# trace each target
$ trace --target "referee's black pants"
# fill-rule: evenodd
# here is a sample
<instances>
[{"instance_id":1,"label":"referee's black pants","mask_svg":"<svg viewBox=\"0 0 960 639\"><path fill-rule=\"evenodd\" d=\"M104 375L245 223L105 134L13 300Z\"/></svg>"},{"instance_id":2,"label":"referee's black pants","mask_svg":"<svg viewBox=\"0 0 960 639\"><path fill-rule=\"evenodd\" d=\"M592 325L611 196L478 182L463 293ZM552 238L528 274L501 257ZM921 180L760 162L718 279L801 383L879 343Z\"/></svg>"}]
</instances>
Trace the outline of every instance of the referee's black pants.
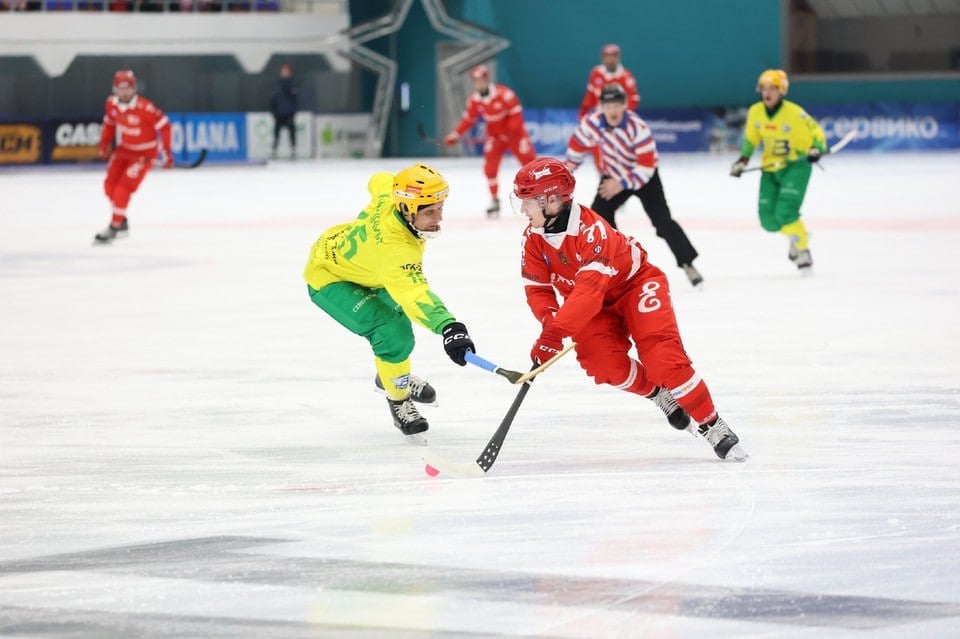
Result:
<instances>
[{"instance_id":1,"label":"referee's black pants","mask_svg":"<svg viewBox=\"0 0 960 639\"><path fill-rule=\"evenodd\" d=\"M655 229L658 236L666 241L679 266L692 263L698 254L679 223L673 219L666 200L658 168L649 182L639 190L625 190L608 200L602 198L598 193L590 207L616 229L615 212L632 196L637 196ZM608 177L601 175L601 182Z\"/></svg>"}]
</instances>

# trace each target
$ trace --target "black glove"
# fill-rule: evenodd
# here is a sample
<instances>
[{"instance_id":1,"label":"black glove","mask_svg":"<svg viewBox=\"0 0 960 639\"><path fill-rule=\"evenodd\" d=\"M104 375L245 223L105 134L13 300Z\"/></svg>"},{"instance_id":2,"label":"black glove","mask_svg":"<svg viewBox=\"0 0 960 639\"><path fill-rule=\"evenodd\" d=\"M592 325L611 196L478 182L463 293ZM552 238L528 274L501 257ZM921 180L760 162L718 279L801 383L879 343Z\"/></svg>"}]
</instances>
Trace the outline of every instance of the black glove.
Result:
<instances>
[{"instance_id":1,"label":"black glove","mask_svg":"<svg viewBox=\"0 0 960 639\"><path fill-rule=\"evenodd\" d=\"M807 154L807 159L810 163L814 163L818 162L821 157L822 153L820 149L816 147L811 147Z\"/></svg>"},{"instance_id":2,"label":"black glove","mask_svg":"<svg viewBox=\"0 0 960 639\"><path fill-rule=\"evenodd\" d=\"M748 165L749 159L742 157L736 161L732 164L730 171L730 176L739 178Z\"/></svg>"},{"instance_id":3,"label":"black glove","mask_svg":"<svg viewBox=\"0 0 960 639\"><path fill-rule=\"evenodd\" d=\"M453 322L444 327L442 332L444 349L449 357L457 364L461 366L466 366L466 361L465 356L467 351L475 352L475 346L467 331L466 327L461 322Z\"/></svg>"}]
</instances>

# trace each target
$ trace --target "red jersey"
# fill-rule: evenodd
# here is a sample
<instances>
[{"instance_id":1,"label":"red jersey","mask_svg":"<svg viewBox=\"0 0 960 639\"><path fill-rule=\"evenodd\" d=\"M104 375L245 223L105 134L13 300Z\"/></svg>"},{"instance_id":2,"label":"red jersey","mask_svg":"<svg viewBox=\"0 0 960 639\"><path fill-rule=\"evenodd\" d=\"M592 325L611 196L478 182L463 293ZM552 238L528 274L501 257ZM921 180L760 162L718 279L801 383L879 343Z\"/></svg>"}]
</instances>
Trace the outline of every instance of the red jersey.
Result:
<instances>
[{"instance_id":1,"label":"red jersey","mask_svg":"<svg viewBox=\"0 0 960 639\"><path fill-rule=\"evenodd\" d=\"M598 104L601 92L604 86L614 83L620 84L624 89L627 95L627 108L634 111L641 101L634 75L620 64L614 72L609 72L604 65L598 65L592 69L589 77L586 91L580 107L578 118L580 119L594 111Z\"/></svg>"},{"instance_id":2,"label":"red jersey","mask_svg":"<svg viewBox=\"0 0 960 639\"><path fill-rule=\"evenodd\" d=\"M631 290L638 282L638 274L648 265L646 252L634 238L625 235L613 228L594 211L573 203L566 228L546 232L544 228L536 229L529 225L524 233L522 273L527 301L535 317L542 323L550 315L555 313L554 324L568 335L576 335L603 306L613 303ZM558 292L565 302L560 308L554 292Z\"/></svg>"},{"instance_id":3,"label":"red jersey","mask_svg":"<svg viewBox=\"0 0 960 639\"><path fill-rule=\"evenodd\" d=\"M510 89L502 85L490 84L488 95L482 96L477 92L471 93L466 102L466 107L461 120L455 130L460 137L474 125L478 117L482 117L487 124L486 133L488 138L498 137L503 139L527 136L522 115L522 107L516 94Z\"/></svg>"},{"instance_id":4,"label":"red jersey","mask_svg":"<svg viewBox=\"0 0 960 639\"><path fill-rule=\"evenodd\" d=\"M148 99L136 94L128 103L124 104L115 96L107 97L100 145L107 145L115 139L115 131L120 128L120 140L117 147L137 155L144 155L155 158L158 154L158 131L161 138L162 149L169 154L171 141L171 125L166 115Z\"/></svg>"}]
</instances>

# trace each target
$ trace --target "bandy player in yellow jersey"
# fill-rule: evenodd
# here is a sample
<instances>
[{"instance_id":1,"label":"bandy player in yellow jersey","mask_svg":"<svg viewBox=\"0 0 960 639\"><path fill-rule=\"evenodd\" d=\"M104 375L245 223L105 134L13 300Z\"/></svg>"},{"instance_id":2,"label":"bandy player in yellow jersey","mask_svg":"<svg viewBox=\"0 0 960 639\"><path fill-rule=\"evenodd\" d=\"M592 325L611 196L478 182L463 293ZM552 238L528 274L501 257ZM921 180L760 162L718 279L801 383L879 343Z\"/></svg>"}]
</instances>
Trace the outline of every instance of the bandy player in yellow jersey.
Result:
<instances>
[{"instance_id":1,"label":"bandy player in yellow jersey","mask_svg":"<svg viewBox=\"0 0 960 639\"><path fill-rule=\"evenodd\" d=\"M423 164L416 164L394 175L387 173L374 174L367 185L371 200L354 221L334 226L326 230L312 247L304 275L312 301L348 330L365 338L372 346L377 374L374 384L385 392L395 426L413 443L425 445L426 441L420 434L428 430L428 422L419 413L413 402L435 404L436 392L429 383L411 375L410 355L415 345L411 319L434 333L442 334L444 350L455 363L464 367L466 352L476 349L463 323L457 321L430 287L422 269L422 258L426 241L439 235L444 203L449 193L447 181L435 170Z\"/></svg>"},{"instance_id":2,"label":"bandy player in yellow jersey","mask_svg":"<svg viewBox=\"0 0 960 639\"><path fill-rule=\"evenodd\" d=\"M762 174L759 191L759 216L762 227L768 232L779 232L788 236L790 243L788 256L804 275L811 273L812 259L808 244L808 235L799 214L813 165L827 149L824 134L818 123L798 105L784 99L789 87L788 77L784 71L771 69L763 72L758 79L756 90L761 93L761 101L752 105L748 112L740 158L732 165L730 173L733 177L740 177L755 149L762 144Z\"/></svg>"}]
</instances>

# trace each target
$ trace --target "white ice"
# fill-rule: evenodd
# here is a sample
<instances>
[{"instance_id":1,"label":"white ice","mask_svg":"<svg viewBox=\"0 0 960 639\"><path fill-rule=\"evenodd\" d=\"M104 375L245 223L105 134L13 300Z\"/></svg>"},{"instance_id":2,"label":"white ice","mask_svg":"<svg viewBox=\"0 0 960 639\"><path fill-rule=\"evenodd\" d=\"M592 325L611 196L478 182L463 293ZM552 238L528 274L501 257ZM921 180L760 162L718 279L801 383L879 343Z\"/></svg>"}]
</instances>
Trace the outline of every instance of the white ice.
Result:
<instances>
[{"instance_id":1,"label":"white ice","mask_svg":"<svg viewBox=\"0 0 960 639\"><path fill-rule=\"evenodd\" d=\"M673 430L647 400L592 384L571 355L533 384L494 467L483 479L429 478L417 448L404 444L374 386L371 350L310 303L300 274L309 248L324 227L353 218L366 201L365 180L376 170L398 170L413 159L279 163L265 167L204 167L191 171L153 171L129 206L131 236L108 247L91 247L92 235L110 221L99 170L4 170L0 181L0 635L55 637L958 637L960 620L960 318L960 153L866 155L850 152L826 158L813 175L804 208L815 262L815 277L802 279L788 260L786 239L761 231L756 217L757 173L735 180L726 175L730 157L665 155L660 168L669 203L700 252L705 291L692 290L635 200L617 216L623 229L639 238L668 275L685 345L722 414L753 456L744 464L721 463L703 441ZM537 327L525 305L518 273L522 220L506 207L500 220L485 220L486 190L479 159L431 160L452 184L442 237L429 243L425 267L431 285L475 339L479 354L510 369L525 370ZM472 462L498 425L518 389L477 367L456 367L446 357L438 337L418 328L414 370L438 387L441 406L426 409L431 447L456 462ZM589 165L579 170L578 200L592 202L597 174ZM505 194L518 165L508 159L499 176Z\"/></svg>"}]
</instances>

